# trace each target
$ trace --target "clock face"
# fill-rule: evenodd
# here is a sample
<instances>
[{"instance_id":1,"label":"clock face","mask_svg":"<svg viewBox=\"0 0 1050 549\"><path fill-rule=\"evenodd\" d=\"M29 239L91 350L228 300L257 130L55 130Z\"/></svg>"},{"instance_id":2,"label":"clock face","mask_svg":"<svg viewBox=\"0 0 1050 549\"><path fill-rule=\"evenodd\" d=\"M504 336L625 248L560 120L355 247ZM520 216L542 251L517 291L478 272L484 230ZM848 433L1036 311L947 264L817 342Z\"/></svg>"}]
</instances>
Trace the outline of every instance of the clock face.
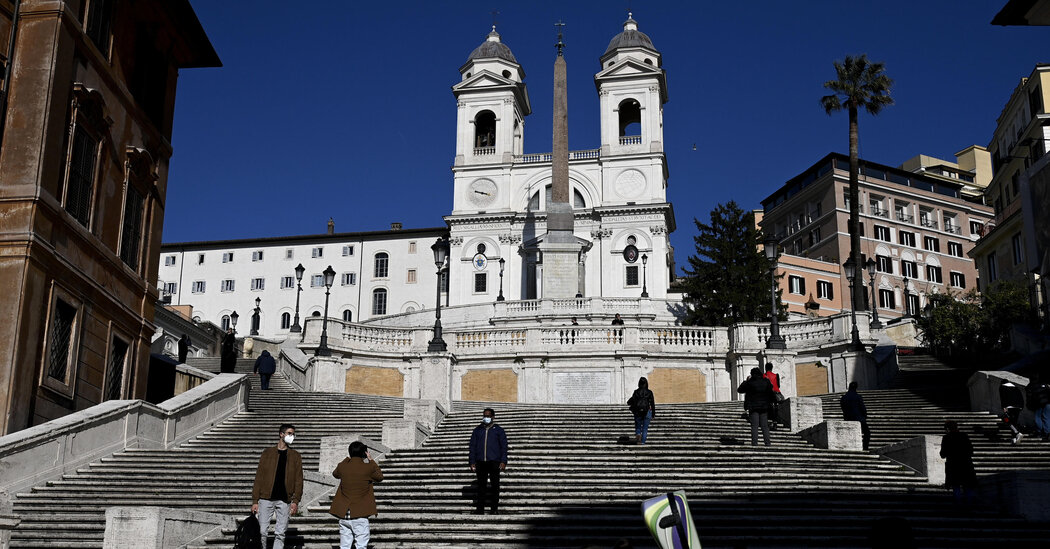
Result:
<instances>
[{"instance_id":1,"label":"clock face","mask_svg":"<svg viewBox=\"0 0 1050 549\"><path fill-rule=\"evenodd\" d=\"M633 198L642 194L646 187L646 181L645 177L641 172L632 169L624 171L616 178L615 187L617 194L625 198Z\"/></svg>"},{"instance_id":2,"label":"clock face","mask_svg":"<svg viewBox=\"0 0 1050 549\"><path fill-rule=\"evenodd\" d=\"M498 190L496 184L492 181L488 179L477 179L469 184L467 191L468 194L467 198L469 202L478 207L484 207L493 203L496 199Z\"/></svg>"}]
</instances>

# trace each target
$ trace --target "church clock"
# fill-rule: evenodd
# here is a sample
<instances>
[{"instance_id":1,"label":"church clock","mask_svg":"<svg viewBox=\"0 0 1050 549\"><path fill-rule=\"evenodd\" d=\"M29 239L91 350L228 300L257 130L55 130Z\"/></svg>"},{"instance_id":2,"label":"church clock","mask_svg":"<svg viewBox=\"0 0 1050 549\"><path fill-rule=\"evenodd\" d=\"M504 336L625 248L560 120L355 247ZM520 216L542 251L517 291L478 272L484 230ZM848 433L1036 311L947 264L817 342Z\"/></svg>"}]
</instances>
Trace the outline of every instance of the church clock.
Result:
<instances>
[{"instance_id":1,"label":"church clock","mask_svg":"<svg viewBox=\"0 0 1050 549\"><path fill-rule=\"evenodd\" d=\"M485 207L494 202L497 196L497 187L495 183L488 179L477 179L468 185L468 200L474 205L478 207Z\"/></svg>"}]
</instances>

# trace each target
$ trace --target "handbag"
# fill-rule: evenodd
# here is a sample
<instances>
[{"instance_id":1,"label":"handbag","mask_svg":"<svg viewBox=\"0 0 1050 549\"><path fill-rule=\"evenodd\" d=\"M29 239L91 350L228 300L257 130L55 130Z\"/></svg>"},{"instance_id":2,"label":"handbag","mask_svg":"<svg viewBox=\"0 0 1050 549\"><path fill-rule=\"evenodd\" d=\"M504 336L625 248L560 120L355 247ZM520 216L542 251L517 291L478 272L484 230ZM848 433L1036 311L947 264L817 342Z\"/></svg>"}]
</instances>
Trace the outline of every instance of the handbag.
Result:
<instances>
[{"instance_id":1,"label":"handbag","mask_svg":"<svg viewBox=\"0 0 1050 549\"><path fill-rule=\"evenodd\" d=\"M261 545L260 524L256 515L250 514L240 522L235 533L235 543L234 547L237 549L259 549Z\"/></svg>"}]
</instances>

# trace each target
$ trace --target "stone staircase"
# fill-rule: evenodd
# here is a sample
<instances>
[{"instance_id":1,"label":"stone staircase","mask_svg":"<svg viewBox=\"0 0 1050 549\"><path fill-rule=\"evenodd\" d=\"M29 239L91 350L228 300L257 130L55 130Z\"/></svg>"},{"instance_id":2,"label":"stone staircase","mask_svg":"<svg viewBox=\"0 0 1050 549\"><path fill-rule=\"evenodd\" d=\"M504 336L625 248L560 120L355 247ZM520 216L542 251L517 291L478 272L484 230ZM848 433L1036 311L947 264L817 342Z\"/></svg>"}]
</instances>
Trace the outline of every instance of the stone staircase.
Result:
<instances>
[{"instance_id":1,"label":"stone staircase","mask_svg":"<svg viewBox=\"0 0 1050 549\"><path fill-rule=\"evenodd\" d=\"M499 516L471 516L473 488L465 451L472 427L477 424L484 403L459 402L421 449L393 451L382 463L386 480L377 486L380 516L372 520L374 548L430 547L497 548L610 546L624 538L640 548L655 547L640 517L640 501L673 490L686 490L704 547L869 547L884 540L907 548L899 536L911 536L918 547L1037 547L1050 536L1050 526L1006 517L984 507L963 511L954 507L947 493L894 463L871 453L821 450L782 430L773 431L773 447L752 447L740 403L660 405L646 446L619 446L616 437L634 432L626 406L496 404L497 420L507 431L511 446ZM317 471L320 437L354 432L378 440L383 420L401 417L401 398L295 392L284 378L275 375L271 391L252 390L249 409L174 450L127 450L17 496L13 510L24 520L12 535L12 547L102 547L105 508L116 505L159 505L246 516L250 503L250 490L259 453L275 441L277 425L289 421L297 426L296 448L304 455L304 468ZM925 432L938 435L943 417L955 417L973 433L995 426L992 415L972 413L903 389L866 392L875 446ZM309 507L291 521L287 547L338 548L338 528L325 503ZM980 450L981 472L1003 469L1004 462L991 458L1023 450L1036 468L1050 461L1050 444L1036 443L1010 446L1006 439L971 437ZM208 539L196 549L232 546L232 531ZM838 409L837 394L824 397L826 415L833 416ZM250 372L253 360L240 360L236 370ZM1022 465L1020 460L1006 460L1007 468Z\"/></svg>"}]
</instances>

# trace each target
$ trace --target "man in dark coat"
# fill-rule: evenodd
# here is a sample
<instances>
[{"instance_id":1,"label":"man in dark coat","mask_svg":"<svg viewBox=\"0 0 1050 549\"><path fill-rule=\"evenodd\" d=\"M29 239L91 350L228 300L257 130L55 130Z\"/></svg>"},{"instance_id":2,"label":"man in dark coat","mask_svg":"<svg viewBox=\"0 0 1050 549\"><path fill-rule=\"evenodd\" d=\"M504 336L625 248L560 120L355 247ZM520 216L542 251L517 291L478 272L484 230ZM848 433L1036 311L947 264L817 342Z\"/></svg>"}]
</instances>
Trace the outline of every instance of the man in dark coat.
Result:
<instances>
[{"instance_id":1,"label":"man in dark coat","mask_svg":"<svg viewBox=\"0 0 1050 549\"><path fill-rule=\"evenodd\" d=\"M949 420L945 422L946 435L942 438L940 456L945 459L945 483L947 487L952 489L956 502L961 502L965 493L966 498L972 502L977 481L973 461L973 446L968 436L959 430L957 422Z\"/></svg>"},{"instance_id":2,"label":"man in dark coat","mask_svg":"<svg viewBox=\"0 0 1050 549\"><path fill-rule=\"evenodd\" d=\"M478 484L478 494L475 514L483 514L486 501L490 494L487 482L491 478L491 514L498 514L499 496L499 481L500 473L505 470L508 454L508 447L506 434L502 428L494 423L494 409L486 408L483 412L482 423L473 430L469 447L469 461L471 470L476 473Z\"/></svg>"},{"instance_id":3,"label":"man in dark coat","mask_svg":"<svg viewBox=\"0 0 1050 549\"><path fill-rule=\"evenodd\" d=\"M269 383L272 376L276 370L276 363L274 358L267 350L263 350L260 355L254 363L253 372L258 373L260 377L260 382L262 390L269 390Z\"/></svg>"},{"instance_id":4,"label":"man in dark coat","mask_svg":"<svg viewBox=\"0 0 1050 549\"><path fill-rule=\"evenodd\" d=\"M840 400L840 405L845 421L855 421L859 422L861 427L863 440L863 449L868 451L870 440L870 431L866 421L867 417L866 407L862 398L857 391L858 387L858 383L854 381L849 384L847 391Z\"/></svg>"},{"instance_id":5,"label":"man in dark coat","mask_svg":"<svg viewBox=\"0 0 1050 549\"><path fill-rule=\"evenodd\" d=\"M1011 431L1013 444L1019 443L1023 437L1019 424L1020 414L1024 406L1024 396L1021 388L1007 379L1003 379L1000 385L999 391L1000 401L1003 412L1003 418L1004 422Z\"/></svg>"},{"instance_id":6,"label":"man in dark coat","mask_svg":"<svg viewBox=\"0 0 1050 549\"><path fill-rule=\"evenodd\" d=\"M220 373L234 373L236 362L236 337L233 328L228 328L226 333L222 338L220 354Z\"/></svg>"},{"instance_id":7,"label":"man in dark coat","mask_svg":"<svg viewBox=\"0 0 1050 549\"><path fill-rule=\"evenodd\" d=\"M191 340L186 334L182 334L182 335L178 342L178 360L180 364L184 364L186 360L188 354L189 348L192 344Z\"/></svg>"},{"instance_id":8,"label":"man in dark coat","mask_svg":"<svg viewBox=\"0 0 1050 549\"><path fill-rule=\"evenodd\" d=\"M769 409L775 401L775 395L772 384L762 374L761 370L757 367L751 369L750 376L738 387L738 393L745 394L745 408L748 412L751 426L751 438L753 447L758 445L758 431L761 426L765 446L771 446L768 418Z\"/></svg>"}]
</instances>

